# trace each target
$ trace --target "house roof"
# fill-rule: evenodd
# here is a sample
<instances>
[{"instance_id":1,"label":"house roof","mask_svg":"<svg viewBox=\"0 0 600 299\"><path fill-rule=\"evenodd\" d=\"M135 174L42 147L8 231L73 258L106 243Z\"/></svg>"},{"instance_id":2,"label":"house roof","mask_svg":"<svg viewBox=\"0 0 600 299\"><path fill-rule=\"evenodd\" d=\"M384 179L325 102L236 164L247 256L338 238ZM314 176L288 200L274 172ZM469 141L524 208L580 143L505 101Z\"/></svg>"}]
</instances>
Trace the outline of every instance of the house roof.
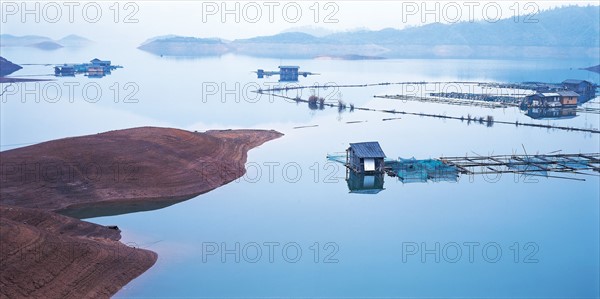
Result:
<instances>
[{"instance_id":1,"label":"house roof","mask_svg":"<svg viewBox=\"0 0 600 299\"><path fill-rule=\"evenodd\" d=\"M544 97L556 97L561 95L557 93L539 93Z\"/></svg>"},{"instance_id":2,"label":"house roof","mask_svg":"<svg viewBox=\"0 0 600 299\"><path fill-rule=\"evenodd\" d=\"M591 82L584 80L570 79L568 79L564 81L561 83L566 84L579 84L581 83L586 82L590 84L591 84Z\"/></svg>"},{"instance_id":3,"label":"house roof","mask_svg":"<svg viewBox=\"0 0 600 299\"><path fill-rule=\"evenodd\" d=\"M350 143L350 146L353 150L356 155L360 158L377 158L386 157L378 142L363 142L361 143Z\"/></svg>"},{"instance_id":4,"label":"house roof","mask_svg":"<svg viewBox=\"0 0 600 299\"><path fill-rule=\"evenodd\" d=\"M562 96L571 96L578 97L579 95L578 93L571 91L557 91L558 94Z\"/></svg>"}]
</instances>

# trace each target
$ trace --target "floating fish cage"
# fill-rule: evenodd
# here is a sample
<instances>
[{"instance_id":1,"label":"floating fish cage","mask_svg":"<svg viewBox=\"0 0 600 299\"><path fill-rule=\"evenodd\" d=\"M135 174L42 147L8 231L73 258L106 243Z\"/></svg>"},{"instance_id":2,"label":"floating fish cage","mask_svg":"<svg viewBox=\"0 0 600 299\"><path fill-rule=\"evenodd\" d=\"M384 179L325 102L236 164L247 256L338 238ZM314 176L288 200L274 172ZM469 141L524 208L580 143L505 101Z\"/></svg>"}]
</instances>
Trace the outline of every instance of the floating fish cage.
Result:
<instances>
[{"instance_id":1,"label":"floating fish cage","mask_svg":"<svg viewBox=\"0 0 600 299\"><path fill-rule=\"evenodd\" d=\"M413 157L408 159L401 158L395 159L386 158L378 144L374 142L365 142L363 143L352 143L345 155L336 154L327 156L328 160L343 164L346 168L346 178L350 191L356 193L375 193L383 189L384 174L391 177L397 177L402 183L429 182L456 182L461 174L466 175L499 174L507 173L516 174L585 181L585 179L576 176L587 176L600 177L600 153L576 154L497 155L489 156L442 157L437 159L428 159L418 160Z\"/></svg>"},{"instance_id":2,"label":"floating fish cage","mask_svg":"<svg viewBox=\"0 0 600 299\"><path fill-rule=\"evenodd\" d=\"M436 182L445 181L457 181L459 174L458 168L454 166L448 165L437 159L432 159L418 160L413 157L408 159L398 158L398 160L386 160L386 167L388 175L395 176L401 181L406 183L413 182L426 182L429 180Z\"/></svg>"}]
</instances>

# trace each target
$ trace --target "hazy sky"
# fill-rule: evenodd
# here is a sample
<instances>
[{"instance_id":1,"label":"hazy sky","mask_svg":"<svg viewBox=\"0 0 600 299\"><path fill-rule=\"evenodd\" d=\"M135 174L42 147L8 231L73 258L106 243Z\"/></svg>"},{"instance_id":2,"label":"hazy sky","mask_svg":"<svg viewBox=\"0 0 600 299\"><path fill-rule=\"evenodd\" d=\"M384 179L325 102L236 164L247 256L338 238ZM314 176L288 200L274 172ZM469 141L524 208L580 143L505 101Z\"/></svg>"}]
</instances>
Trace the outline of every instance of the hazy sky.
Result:
<instances>
[{"instance_id":1,"label":"hazy sky","mask_svg":"<svg viewBox=\"0 0 600 299\"><path fill-rule=\"evenodd\" d=\"M554 7L573 4L580 5L597 5L599 1L491 1L487 2L469 1L464 2L456 1L435 2L431 1L344 1L340 2L310 1L285 2L267 1L246 2L196 1L155 1L133 2L98 1L92 2L34 2L2 1L1 22L1 32L18 35L42 35L57 39L69 34L78 34L97 41L113 40L137 44L153 36L171 34L200 37L217 37L232 39L275 34L290 28L307 26L324 28L334 31L340 31L364 28L375 30L389 27L398 29L435 22L447 23L478 20L492 22L501 18L513 18L515 22L525 22L524 15L537 12Z\"/></svg>"}]
</instances>

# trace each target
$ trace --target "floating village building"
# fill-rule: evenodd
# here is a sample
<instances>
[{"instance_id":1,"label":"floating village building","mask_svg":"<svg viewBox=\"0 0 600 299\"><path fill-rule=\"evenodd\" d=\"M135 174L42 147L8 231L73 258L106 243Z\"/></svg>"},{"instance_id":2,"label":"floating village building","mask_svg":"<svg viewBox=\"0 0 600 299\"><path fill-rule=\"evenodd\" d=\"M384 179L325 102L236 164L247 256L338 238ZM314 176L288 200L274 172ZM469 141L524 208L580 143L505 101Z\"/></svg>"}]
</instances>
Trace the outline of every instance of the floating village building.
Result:
<instances>
[{"instance_id":1,"label":"floating village building","mask_svg":"<svg viewBox=\"0 0 600 299\"><path fill-rule=\"evenodd\" d=\"M58 65L54 67L54 71L56 76L74 76L77 74L85 74L89 77L102 77L106 75L111 73L111 71L117 68L119 68L122 66L115 66L111 64L111 61L94 58L89 63L73 64L68 64Z\"/></svg>"},{"instance_id":2,"label":"floating village building","mask_svg":"<svg viewBox=\"0 0 600 299\"><path fill-rule=\"evenodd\" d=\"M535 94L530 95L525 98L525 102L528 107L574 107L578 105L579 94L573 91L569 90L559 90L561 91L549 92L539 92Z\"/></svg>"},{"instance_id":3,"label":"floating village building","mask_svg":"<svg viewBox=\"0 0 600 299\"><path fill-rule=\"evenodd\" d=\"M278 67L280 69L277 71L266 71L262 69L256 70L257 78L261 79L265 77L271 77L269 76L279 75L279 82L297 82L300 75L301 76L306 77L310 75L319 75L311 72L299 72L299 66L293 66L289 65L287 66L283 65Z\"/></svg>"},{"instance_id":4,"label":"floating village building","mask_svg":"<svg viewBox=\"0 0 600 299\"><path fill-rule=\"evenodd\" d=\"M103 60L97 59L99 58L95 58L89 62L93 65L91 66L106 67L110 67L111 65L111 61Z\"/></svg>"},{"instance_id":5,"label":"floating village building","mask_svg":"<svg viewBox=\"0 0 600 299\"><path fill-rule=\"evenodd\" d=\"M539 92L532 95L526 96L525 100L529 107L561 107L560 96L557 92Z\"/></svg>"},{"instance_id":6,"label":"floating village building","mask_svg":"<svg viewBox=\"0 0 600 299\"><path fill-rule=\"evenodd\" d=\"M298 81L299 70L299 66L279 66L280 80L285 82Z\"/></svg>"},{"instance_id":7,"label":"floating village building","mask_svg":"<svg viewBox=\"0 0 600 299\"><path fill-rule=\"evenodd\" d=\"M565 89L573 91L579 94L580 95L587 95L594 94L595 92L596 86L591 82L584 80L570 79L568 79L564 81L563 80L562 84Z\"/></svg>"},{"instance_id":8,"label":"floating village building","mask_svg":"<svg viewBox=\"0 0 600 299\"><path fill-rule=\"evenodd\" d=\"M573 91L569 90L566 90L562 91L557 91L557 92L560 96L560 100L562 107L573 107L577 106L578 102L579 94Z\"/></svg>"},{"instance_id":9,"label":"floating village building","mask_svg":"<svg viewBox=\"0 0 600 299\"><path fill-rule=\"evenodd\" d=\"M352 170L359 173L382 173L385 171L384 167L385 167L384 163L385 155L378 142L364 142L360 143L350 143L350 147L346 151L346 165Z\"/></svg>"}]
</instances>

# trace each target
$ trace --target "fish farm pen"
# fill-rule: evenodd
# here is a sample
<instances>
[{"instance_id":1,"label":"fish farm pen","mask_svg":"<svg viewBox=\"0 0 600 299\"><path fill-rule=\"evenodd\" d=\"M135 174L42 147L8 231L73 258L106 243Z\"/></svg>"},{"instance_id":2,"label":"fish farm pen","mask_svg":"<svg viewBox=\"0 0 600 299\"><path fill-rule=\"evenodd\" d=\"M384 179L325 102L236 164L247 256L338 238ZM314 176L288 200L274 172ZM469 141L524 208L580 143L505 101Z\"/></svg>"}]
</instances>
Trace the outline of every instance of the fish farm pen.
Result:
<instances>
[{"instance_id":1,"label":"fish farm pen","mask_svg":"<svg viewBox=\"0 0 600 299\"><path fill-rule=\"evenodd\" d=\"M337 108L339 113L346 111L347 109L351 112L356 110L395 114L409 115L442 119L459 120L468 124L477 123L491 127L495 124L499 124L519 126L561 130L570 131L574 131L599 134L600 130L597 128L583 128L573 127L554 125L534 123L527 123L516 121L513 122L509 121L495 120L492 116L482 117L477 117L469 115L465 116L453 116L436 114L401 111L393 109L389 110L375 109L363 107L357 107L352 104L346 104L340 101L336 103L327 103L320 98L314 101L310 99L308 100L297 97L292 97L258 90L253 92L260 94L263 94L285 99L290 101L290 103L307 103L310 109L317 110L322 110L326 107ZM397 117L385 118L381 121L400 119ZM315 127L313 126L303 126L306 127Z\"/></svg>"},{"instance_id":2,"label":"fish farm pen","mask_svg":"<svg viewBox=\"0 0 600 299\"><path fill-rule=\"evenodd\" d=\"M429 181L438 182L444 181L449 182L454 182L458 180L459 176L459 168L453 165L449 165L438 159L430 159L418 160L414 158L406 159L399 158L398 160L388 160L385 167L386 173L389 177L398 177L399 180L405 183L421 182L425 182Z\"/></svg>"},{"instance_id":3,"label":"fish farm pen","mask_svg":"<svg viewBox=\"0 0 600 299\"><path fill-rule=\"evenodd\" d=\"M400 86L405 85L415 85L438 84L465 84L484 87L493 87L504 88L519 89L518 86L530 86L528 85L523 85L519 83L507 84L483 82L465 81L405 81L403 82L383 82L375 83L353 84L326 84L322 85L318 84L308 85L300 85L294 84L290 86L287 85L283 87L277 87L266 89L259 89L259 92L274 92L307 89L325 89L334 87L341 88L360 88L364 87L387 86L396 85Z\"/></svg>"},{"instance_id":4,"label":"fish farm pen","mask_svg":"<svg viewBox=\"0 0 600 299\"><path fill-rule=\"evenodd\" d=\"M359 88L394 85L401 86L411 85L418 86L428 85L461 84L484 89L499 89L501 92L431 92L419 95L413 94L374 95L375 98L390 99L405 101L413 101L466 106L473 106L492 109L497 108L520 107L523 111L532 108L577 107L596 97L596 91L599 86L587 81L570 79L559 83L527 82L519 83L471 82L454 81L450 82L401 82L391 83L387 82L360 84L288 85L266 89L259 89L257 93L269 94L307 89L352 88ZM575 112L600 114L600 108L580 107ZM548 101L554 97L544 98L544 94L557 93L556 103ZM569 102L565 99L568 93L575 95L574 102ZM541 96L546 100L535 102L530 99ZM503 93L502 89L511 90Z\"/></svg>"},{"instance_id":5,"label":"fish farm pen","mask_svg":"<svg viewBox=\"0 0 600 299\"><path fill-rule=\"evenodd\" d=\"M455 182L462 175L506 174L508 173L529 176L577 180L586 180L578 176L589 176L600 177L600 153L592 153L590 154L552 154L518 155L467 156L461 157L441 157L437 159L427 159L419 160L414 158L406 159L401 158L395 159L385 159L383 171L390 177L396 177L404 183L425 182L429 181L438 182ZM357 172L356 168L349 165L345 155L327 155L328 160L344 164L349 172Z\"/></svg>"},{"instance_id":6,"label":"fish farm pen","mask_svg":"<svg viewBox=\"0 0 600 299\"><path fill-rule=\"evenodd\" d=\"M523 103L526 97L510 96L500 96L480 94L437 93L432 93L430 97L421 97L405 95L375 95L374 98L398 100L401 101L413 101L452 105L467 106L496 109L494 108L501 108L518 107L525 110L528 108L538 108L524 106ZM600 114L600 108L592 107L576 107L578 108L573 108L575 112L595 114ZM542 107L539 109L551 109L555 108L566 109L570 109L570 107L566 108L560 107Z\"/></svg>"},{"instance_id":7,"label":"fish farm pen","mask_svg":"<svg viewBox=\"0 0 600 299\"><path fill-rule=\"evenodd\" d=\"M463 81L416 81L394 82L365 83L363 84L327 84L321 85L317 84L309 85L299 85L295 84L290 86L270 88L261 90L267 92L284 91L302 89L325 89L333 87L347 87L351 88L380 86L399 85L411 85L442 84L462 84L476 86L484 88L510 89L517 90L528 90L538 92L543 92L563 90L571 90L580 94L590 94L597 90L600 86L585 80L578 80L568 79L560 83L530 82L513 83L491 82Z\"/></svg>"},{"instance_id":8,"label":"fish farm pen","mask_svg":"<svg viewBox=\"0 0 600 299\"><path fill-rule=\"evenodd\" d=\"M434 103L467 106L473 106L487 108L498 108L519 107L522 100L522 98L510 97L496 97L481 95L475 95L471 94L467 95L463 98L454 98L447 94L442 95L441 93L439 94L434 94L430 97L421 97L405 95L392 95L372 96L375 98L400 100L401 101L413 101Z\"/></svg>"},{"instance_id":9,"label":"fish farm pen","mask_svg":"<svg viewBox=\"0 0 600 299\"><path fill-rule=\"evenodd\" d=\"M600 173L600 153L591 153L589 154L564 154L544 155L540 154L532 155L502 155L486 156L444 157L440 158L441 162L449 166L457 168L461 174L471 175L482 174L512 173L531 174L535 174L548 177L548 173L567 173L579 175L588 175L599 176L593 172Z\"/></svg>"}]
</instances>

